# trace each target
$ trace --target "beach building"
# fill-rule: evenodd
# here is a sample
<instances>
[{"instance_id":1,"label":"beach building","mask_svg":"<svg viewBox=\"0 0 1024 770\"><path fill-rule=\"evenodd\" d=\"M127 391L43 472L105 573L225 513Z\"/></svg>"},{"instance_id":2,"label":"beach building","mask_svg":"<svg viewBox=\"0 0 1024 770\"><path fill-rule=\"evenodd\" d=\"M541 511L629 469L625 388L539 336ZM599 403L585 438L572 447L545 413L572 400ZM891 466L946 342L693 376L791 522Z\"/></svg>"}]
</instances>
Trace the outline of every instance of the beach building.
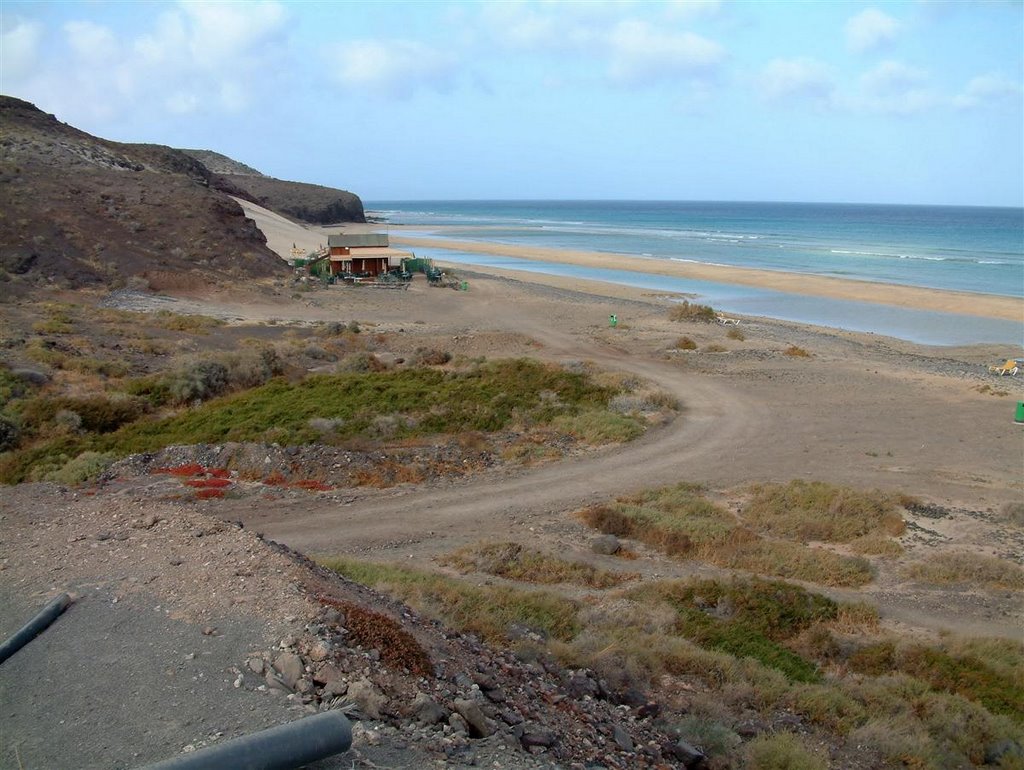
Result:
<instances>
[{"instance_id":1,"label":"beach building","mask_svg":"<svg viewBox=\"0 0 1024 770\"><path fill-rule=\"evenodd\" d=\"M328 240L328 256L331 275L343 274L354 275L377 276L401 265L401 260L414 257L412 253L389 247L388 235L383 233L367 233L365 234L347 234L329 235Z\"/></svg>"}]
</instances>

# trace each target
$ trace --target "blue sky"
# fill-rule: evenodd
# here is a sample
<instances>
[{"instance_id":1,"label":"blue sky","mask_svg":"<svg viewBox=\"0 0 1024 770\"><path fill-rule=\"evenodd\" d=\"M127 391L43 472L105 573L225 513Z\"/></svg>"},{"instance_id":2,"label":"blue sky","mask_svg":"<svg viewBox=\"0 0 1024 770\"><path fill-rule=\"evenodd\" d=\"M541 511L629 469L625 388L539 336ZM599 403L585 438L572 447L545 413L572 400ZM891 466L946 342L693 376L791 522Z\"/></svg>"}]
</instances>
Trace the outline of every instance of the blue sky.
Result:
<instances>
[{"instance_id":1,"label":"blue sky","mask_svg":"<svg viewBox=\"0 0 1024 770\"><path fill-rule=\"evenodd\" d=\"M366 200L520 198L827 201L1024 206L1024 2L734 2L711 0L652 2L189 2L4 2L0 8L0 91L31 101L69 123L105 138L214 149L275 176L351 189Z\"/></svg>"}]
</instances>

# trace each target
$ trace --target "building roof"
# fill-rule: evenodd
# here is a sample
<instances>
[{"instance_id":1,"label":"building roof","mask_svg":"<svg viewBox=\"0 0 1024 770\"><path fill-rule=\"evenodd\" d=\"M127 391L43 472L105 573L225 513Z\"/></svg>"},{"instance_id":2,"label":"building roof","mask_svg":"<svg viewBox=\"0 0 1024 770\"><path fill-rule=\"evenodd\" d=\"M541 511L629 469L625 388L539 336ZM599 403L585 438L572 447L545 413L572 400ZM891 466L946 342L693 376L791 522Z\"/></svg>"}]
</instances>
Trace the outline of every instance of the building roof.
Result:
<instances>
[{"instance_id":1,"label":"building roof","mask_svg":"<svg viewBox=\"0 0 1024 770\"><path fill-rule=\"evenodd\" d=\"M352 259L382 257L413 257L412 252L404 251L392 248L370 247L365 247L349 254L331 256L331 261L351 261Z\"/></svg>"},{"instance_id":2,"label":"building roof","mask_svg":"<svg viewBox=\"0 0 1024 770\"><path fill-rule=\"evenodd\" d=\"M390 244L386 233L367 233L363 234L337 234L328 236L328 247L356 247L360 248L369 247L386 247Z\"/></svg>"}]
</instances>

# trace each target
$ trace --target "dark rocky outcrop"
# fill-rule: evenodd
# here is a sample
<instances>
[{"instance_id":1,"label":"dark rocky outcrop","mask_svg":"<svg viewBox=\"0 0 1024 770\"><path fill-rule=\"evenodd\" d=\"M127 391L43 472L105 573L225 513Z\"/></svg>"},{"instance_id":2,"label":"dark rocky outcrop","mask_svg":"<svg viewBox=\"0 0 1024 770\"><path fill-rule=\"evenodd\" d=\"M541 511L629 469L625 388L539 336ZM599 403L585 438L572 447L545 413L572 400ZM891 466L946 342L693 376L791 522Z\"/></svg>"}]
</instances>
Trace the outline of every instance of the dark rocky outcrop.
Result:
<instances>
[{"instance_id":1,"label":"dark rocky outcrop","mask_svg":"<svg viewBox=\"0 0 1024 770\"><path fill-rule=\"evenodd\" d=\"M221 174L221 179L246 192L247 197L260 205L290 217L307 223L324 225L345 222L366 222L362 201L358 196L350 192L312 184L279 180L270 177L241 174Z\"/></svg>"},{"instance_id":2,"label":"dark rocky outcrop","mask_svg":"<svg viewBox=\"0 0 1024 770\"><path fill-rule=\"evenodd\" d=\"M133 279L157 289L183 288L251 277L263 277L286 273L285 263L266 247L265 237L228 194L240 194L193 157L163 145L118 143L99 138L61 122L24 100L0 95L0 245L0 278L29 286L43 284L72 287L123 285Z\"/></svg>"}]
</instances>

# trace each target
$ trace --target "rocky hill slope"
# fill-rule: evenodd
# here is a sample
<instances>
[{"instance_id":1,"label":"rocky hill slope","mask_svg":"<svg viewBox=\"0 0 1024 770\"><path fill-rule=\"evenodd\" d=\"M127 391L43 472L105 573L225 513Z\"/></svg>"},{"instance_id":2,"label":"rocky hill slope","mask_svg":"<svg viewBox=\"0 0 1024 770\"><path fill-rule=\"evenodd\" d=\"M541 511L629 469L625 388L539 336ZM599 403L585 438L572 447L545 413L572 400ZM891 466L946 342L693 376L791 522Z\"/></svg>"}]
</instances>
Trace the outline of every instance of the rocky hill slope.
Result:
<instances>
[{"instance_id":1,"label":"rocky hill slope","mask_svg":"<svg viewBox=\"0 0 1024 770\"><path fill-rule=\"evenodd\" d=\"M99 138L61 122L25 101L0 95L0 203L0 274L8 281L62 286L119 285L135 278L161 289L280 274L286 270L284 263L266 247L265 237L229 195L249 197L187 154L161 145L119 143Z\"/></svg>"},{"instance_id":2,"label":"rocky hill slope","mask_svg":"<svg viewBox=\"0 0 1024 770\"><path fill-rule=\"evenodd\" d=\"M279 213L304 222L323 225L344 222L366 222L362 201L358 196L348 191L312 184L282 180L267 176L249 166L221 154L208 150L185 149L181 151L199 161L217 177L217 184L222 183L225 189L235 189L243 191L239 196Z\"/></svg>"}]
</instances>

